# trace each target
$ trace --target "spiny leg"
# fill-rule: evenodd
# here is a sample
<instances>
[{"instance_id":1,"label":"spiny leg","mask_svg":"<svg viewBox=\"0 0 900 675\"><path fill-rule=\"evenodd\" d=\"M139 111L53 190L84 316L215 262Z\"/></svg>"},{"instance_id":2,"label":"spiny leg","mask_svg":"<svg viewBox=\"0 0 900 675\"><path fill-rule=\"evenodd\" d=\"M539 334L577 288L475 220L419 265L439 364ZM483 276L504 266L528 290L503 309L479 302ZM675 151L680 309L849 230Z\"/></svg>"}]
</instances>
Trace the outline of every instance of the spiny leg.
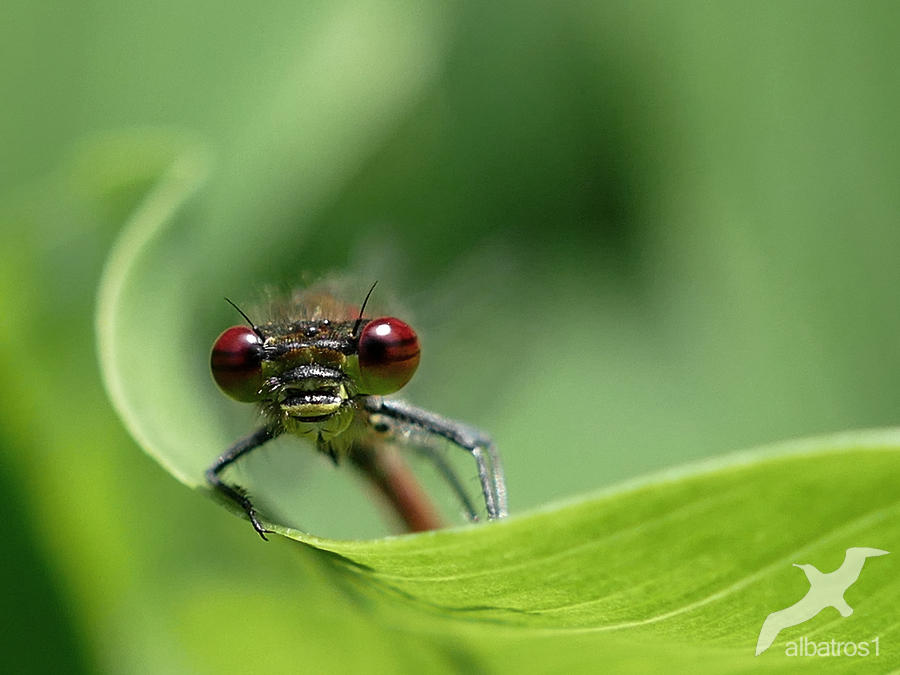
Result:
<instances>
[{"instance_id":1,"label":"spiny leg","mask_svg":"<svg viewBox=\"0 0 900 675\"><path fill-rule=\"evenodd\" d=\"M265 533L269 531L263 527L256 516L256 512L246 493L238 487L229 485L222 481L220 477L221 472L239 458L281 434L281 429L267 426L259 429L236 443L223 453L206 471L206 477L208 481L214 488L240 506L247 514L253 527L263 539L267 540Z\"/></svg>"},{"instance_id":2,"label":"spiny leg","mask_svg":"<svg viewBox=\"0 0 900 675\"><path fill-rule=\"evenodd\" d=\"M468 519L472 521L478 521L478 515L470 497L457 473L441 454L439 449L427 442L414 445L414 449L433 464L442 478L450 487L462 505Z\"/></svg>"},{"instance_id":3,"label":"spiny leg","mask_svg":"<svg viewBox=\"0 0 900 675\"><path fill-rule=\"evenodd\" d=\"M507 497L504 476L499 454L491 439L483 432L456 421L447 419L433 413L397 400L387 400L376 396L366 397L365 406L370 413L382 415L387 418L413 426L418 431L439 436L468 451L475 459L489 519L503 518L508 515ZM450 485L456 489L452 481Z\"/></svg>"}]
</instances>

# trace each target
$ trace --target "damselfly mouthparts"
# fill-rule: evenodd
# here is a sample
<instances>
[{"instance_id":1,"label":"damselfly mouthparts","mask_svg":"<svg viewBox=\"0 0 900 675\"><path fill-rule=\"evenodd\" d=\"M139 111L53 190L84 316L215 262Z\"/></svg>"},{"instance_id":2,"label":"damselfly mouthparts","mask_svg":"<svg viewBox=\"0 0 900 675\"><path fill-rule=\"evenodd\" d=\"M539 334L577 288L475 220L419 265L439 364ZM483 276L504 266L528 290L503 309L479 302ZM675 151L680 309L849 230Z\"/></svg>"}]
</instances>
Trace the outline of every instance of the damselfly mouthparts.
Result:
<instances>
[{"instance_id":1,"label":"damselfly mouthparts","mask_svg":"<svg viewBox=\"0 0 900 675\"><path fill-rule=\"evenodd\" d=\"M471 427L386 396L401 390L415 374L420 358L419 338L409 325L393 317L370 319L363 314L374 285L358 311L318 289L297 293L276 317L259 325L235 306L249 325L229 328L214 343L211 358L212 375L222 392L239 401L257 403L266 423L225 451L205 473L212 487L244 509L256 531L265 539L266 530L245 490L222 479L223 471L241 457L284 433L304 438L336 463L344 459L368 477L385 497L411 532L439 528L441 520L407 471L387 456L385 444L411 447L428 458L458 498L469 520L477 520L477 512L459 477L437 449L447 441L470 453L475 460L488 517L493 520L508 515L506 490L501 462L495 445L487 435Z\"/></svg>"}]
</instances>

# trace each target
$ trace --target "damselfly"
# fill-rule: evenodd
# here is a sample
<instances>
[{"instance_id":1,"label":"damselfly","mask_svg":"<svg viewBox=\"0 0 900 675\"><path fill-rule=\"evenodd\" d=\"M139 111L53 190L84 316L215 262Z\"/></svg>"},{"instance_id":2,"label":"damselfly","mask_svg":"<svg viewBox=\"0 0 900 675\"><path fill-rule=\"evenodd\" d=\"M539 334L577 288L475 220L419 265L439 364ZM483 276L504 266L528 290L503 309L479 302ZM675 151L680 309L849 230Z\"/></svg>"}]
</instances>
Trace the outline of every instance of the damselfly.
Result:
<instances>
[{"instance_id":1,"label":"damselfly","mask_svg":"<svg viewBox=\"0 0 900 675\"><path fill-rule=\"evenodd\" d=\"M299 292L264 323L256 323L234 304L248 324L229 328L216 339L211 354L211 372L221 391L238 401L257 403L266 423L225 451L205 473L210 485L242 508L263 540L267 532L245 490L222 479L223 471L241 457L284 433L304 438L337 464L344 459L370 479L392 506L410 532L440 528L440 518L408 471L385 453L386 444L411 447L428 458L458 498L469 520L478 520L477 511L459 477L438 449L447 442L468 452L475 460L488 518L495 519L508 515L507 498L501 461L495 445L484 432L387 396L401 390L413 376L421 359L418 336L408 324L394 317L365 318L365 309L374 285L358 310L318 288Z\"/></svg>"}]
</instances>

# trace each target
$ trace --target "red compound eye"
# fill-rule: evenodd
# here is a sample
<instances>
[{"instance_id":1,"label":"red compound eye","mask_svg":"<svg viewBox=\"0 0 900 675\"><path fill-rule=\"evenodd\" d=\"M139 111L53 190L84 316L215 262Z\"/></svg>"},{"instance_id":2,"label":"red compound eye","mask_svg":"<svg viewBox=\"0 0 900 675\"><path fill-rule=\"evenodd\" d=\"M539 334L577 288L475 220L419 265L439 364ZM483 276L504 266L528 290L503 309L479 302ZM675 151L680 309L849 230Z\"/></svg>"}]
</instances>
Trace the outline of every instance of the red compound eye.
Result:
<instances>
[{"instance_id":1,"label":"red compound eye","mask_svg":"<svg viewBox=\"0 0 900 675\"><path fill-rule=\"evenodd\" d=\"M371 321L364 327L360 336L358 355L364 393L381 395L396 392L408 383L416 371L420 358L420 348L418 338L414 330L407 324L395 318L388 317Z\"/></svg>"},{"instance_id":2,"label":"red compound eye","mask_svg":"<svg viewBox=\"0 0 900 675\"><path fill-rule=\"evenodd\" d=\"M228 329L220 335L214 344L211 356L211 368L214 379L219 388L230 397L243 402L252 402L259 399L259 390L262 384L262 338L247 326L237 326Z\"/></svg>"}]
</instances>

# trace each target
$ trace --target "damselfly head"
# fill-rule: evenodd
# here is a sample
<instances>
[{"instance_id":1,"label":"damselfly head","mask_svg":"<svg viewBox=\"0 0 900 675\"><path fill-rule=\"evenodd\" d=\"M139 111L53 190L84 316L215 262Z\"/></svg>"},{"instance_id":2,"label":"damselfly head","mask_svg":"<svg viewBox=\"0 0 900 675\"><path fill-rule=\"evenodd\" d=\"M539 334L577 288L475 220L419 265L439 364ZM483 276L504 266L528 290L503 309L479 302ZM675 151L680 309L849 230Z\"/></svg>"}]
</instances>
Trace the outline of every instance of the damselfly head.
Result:
<instances>
[{"instance_id":1,"label":"damselfly head","mask_svg":"<svg viewBox=\"0 0 900 675\"><path fill-rule=\"evenodd\" d=\"M296 425L334 435L346 429L352 417L353 407L358 396L391 394L398 391L410 381L418 366L420 355L418 336L407 323L392 317L368 319L363 316L365 304L355 313L346 305L315 291L314 295L297 294L276 320L257 325L241 312L251 325L228 328L214 343L211 356L212 375L221 390L235 400L259 403L266 415L295 433L303 433Z\"/></svg>"}]
</instances>

